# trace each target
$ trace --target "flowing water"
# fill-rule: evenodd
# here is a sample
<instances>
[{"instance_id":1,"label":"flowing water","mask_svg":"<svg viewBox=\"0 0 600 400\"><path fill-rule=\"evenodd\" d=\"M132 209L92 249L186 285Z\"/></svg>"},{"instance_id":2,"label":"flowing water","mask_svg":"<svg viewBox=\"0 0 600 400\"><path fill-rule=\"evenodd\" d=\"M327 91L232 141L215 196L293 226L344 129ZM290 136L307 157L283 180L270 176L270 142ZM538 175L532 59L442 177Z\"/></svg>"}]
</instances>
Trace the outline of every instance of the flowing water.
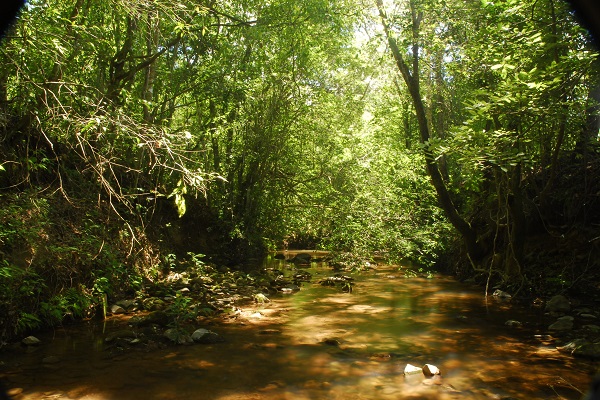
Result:
<instances>
[{"instance_id":1,"label":"flowing water","mask_svg":"<svg viewBox=\"0 0 600 400\"><path fill-rule=\"evenodd\" d=\"M18 399L241 399L579 399L597 365L558 353L552 338L545 329L548 325L540 309L528 309L483 296L479 288L464 285L444 276L406 278L404 271L392 266L381 266L354 276L355 284L351 293L345 293L338 287L324 287L317 282L333 272L326 266L314 263L306 270L314 276L298 293L274 297L268 304L250 306L222 323L205 326L224 337L226 342L117 352L107 350L103 339L108 332L124 327L125 319L115 318L103 323L91 323L62 328L46 335L37 335L44 342L35 351L0 353L0 373ZM441 370L442 380L427 380L420 374L406 377L402 374L407 363L419 366L432 363ZM524 322L521 328L504 325L508 319ZM275 260L277 268L290 271L293 267Z\"/></svg>"}]
</instances>

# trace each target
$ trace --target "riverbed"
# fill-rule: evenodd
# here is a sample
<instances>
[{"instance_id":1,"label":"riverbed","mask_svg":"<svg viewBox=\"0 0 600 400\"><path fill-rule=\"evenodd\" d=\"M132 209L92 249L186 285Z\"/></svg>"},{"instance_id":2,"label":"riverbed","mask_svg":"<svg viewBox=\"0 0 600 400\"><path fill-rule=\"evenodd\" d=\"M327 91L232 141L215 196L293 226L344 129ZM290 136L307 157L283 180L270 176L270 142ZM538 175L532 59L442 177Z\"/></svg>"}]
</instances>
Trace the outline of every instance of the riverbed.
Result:
<instances>
[{"instance_id":1,"label":"riverbed","mask_svg":"<svg viewBox=\"0 0 600 400\"><path fill-rule=\"evenodd\" d=\"M598 364L557 352L556 347L560 340L547 330L548 320L541 307L519 305L509 300L484 296L481 288L464 284L444 275L414 273L398 266L378 265L360 273L342 273L354 279L351 292L339 286L324 286L319 282L335 274L327 264L316 263L300 268L280 260L271 260L268 267L295 273L300 270L313 276L302 284L299 291L271 296L267 301L238 308L225 318L211 320L205 328L218 333L225 341L216 343L122 350L108 349L105 339L110 332L127 325L128 315L63 327L37 336L43 344L26 350L1 353L0 374L16 399L85 399L89 400L152 399L485 399L580 399ZM418 367L429 364L439 367L441 378L427 379L421 374L407 376L403 373L408 363Z\"/></svg>"}]
</instances>

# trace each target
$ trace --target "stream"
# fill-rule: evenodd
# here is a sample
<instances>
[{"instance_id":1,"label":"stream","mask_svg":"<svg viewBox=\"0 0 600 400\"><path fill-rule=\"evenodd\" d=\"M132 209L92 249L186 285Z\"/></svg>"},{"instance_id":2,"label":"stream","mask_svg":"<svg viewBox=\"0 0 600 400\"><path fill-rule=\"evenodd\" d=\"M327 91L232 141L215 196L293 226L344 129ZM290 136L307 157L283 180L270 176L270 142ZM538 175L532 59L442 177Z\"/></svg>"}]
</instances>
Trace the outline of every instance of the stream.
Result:
<instances>
[{"instance_id":1,"label":"stream","mask_svg":"<svg viewBox=\"0 0 600 400\"><path fill-rule=\"evenodd\" d=\"M108 333L126 326L129 316L115 316L103 322L93 321L64 327L39 335L42 345L26 350L0 353L0 374L15 399L84 399L88 400L155 399L458 399L580 399L599 364L558 353L554 339L547 330L548 322L541 308L529 308L483 295L481 288L463 284L443 275L407 277L397 266L378 266L353 276L353 289L349 294L336 287L323 286L318 282L334 273L325 264L313 263L304 270L313 276L297 293L272 296L269 302L247 306L226 318L204 326L224 337L221 343L160 347L135 351L107 351L104 339ZM424 379L422 374L405 377L403 373L407 363L420 367L430 363L440 369L442 379ZM272 260L269 265L289 272L295 267L280 260ZM523 326L507 326L507 320L521 321Z\"/></svg>"}]
</instances>

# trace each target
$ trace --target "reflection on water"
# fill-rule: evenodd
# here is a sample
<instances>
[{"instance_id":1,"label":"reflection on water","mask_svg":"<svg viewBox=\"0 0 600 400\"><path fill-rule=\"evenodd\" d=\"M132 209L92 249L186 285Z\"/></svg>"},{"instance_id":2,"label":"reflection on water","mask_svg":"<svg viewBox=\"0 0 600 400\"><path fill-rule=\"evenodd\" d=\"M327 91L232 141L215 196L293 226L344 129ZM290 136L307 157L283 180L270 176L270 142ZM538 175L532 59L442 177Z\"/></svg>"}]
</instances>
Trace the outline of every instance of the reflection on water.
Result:
<instances>
[{"instance_id":1,"label":"reflection on water","mask_svg":"<svg viewBox=\"0 0 600 400\"><path fill-rule=\"evenodd\" d=\"M2 354L2 373L11 388L22 388L19 399L319 399L578 399L588 382L592 365L558 353L552 344L535 337L546 337L539 311L523 309L485 299L479 290L443 277L407 279L396 267L380 267L357 276L353 293L343 293L339 289L318 285L319 279L332 273L325 266L313 264L310 270L314 278L293 295L284 295L265 305L255 306L221 324L208 327L228 339L223 343L138 350L120 353L103 349L103 338L106 332L121 328L124 321L112 320L105 326L84 325L60 330L41 338L45 344L30 354ZM424 385L422 377L405 379L402 372L407 363L419 366L429 363L439 367L443 375L442 385ZM520 330L504 325L509 318L527 322ZM59 362L43 362L47 356L58 356ZM277 268L291 269L282 263Z\"/></svg>"}]
</instances>

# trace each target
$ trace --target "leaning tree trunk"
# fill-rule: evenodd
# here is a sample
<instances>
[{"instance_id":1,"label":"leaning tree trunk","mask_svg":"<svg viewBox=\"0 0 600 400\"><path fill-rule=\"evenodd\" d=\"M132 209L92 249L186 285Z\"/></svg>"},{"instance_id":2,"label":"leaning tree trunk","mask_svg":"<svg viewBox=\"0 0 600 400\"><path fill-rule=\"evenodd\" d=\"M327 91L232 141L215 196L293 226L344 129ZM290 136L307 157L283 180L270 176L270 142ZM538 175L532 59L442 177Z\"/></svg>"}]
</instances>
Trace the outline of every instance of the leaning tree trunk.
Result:
<instances>
[{"instance_id":1,"label":"leaning tree trunk","mask_svg":"<svg viewBox=\"0 0 600 400\"><path fill-rule=\"evenodd\" d=\"M461 216L452 200L434 156L429 147L430 134L425 109L420 92L418 55L419 51L418 42L418 30L422 18L421 14L417 15L413 2L410 2L413 34L412 59L412 73L389 29L383 6L382 0L377 0L377 5L386 37L397 66L409 91L416 114L419 128L420 140L423 145L427 171L437 194L440 205L450 222L461 235L464 241L469 255L472 261L476 262L484 255L479 243L477 233L465 219Z\"/></svg>"}]
</instances>

